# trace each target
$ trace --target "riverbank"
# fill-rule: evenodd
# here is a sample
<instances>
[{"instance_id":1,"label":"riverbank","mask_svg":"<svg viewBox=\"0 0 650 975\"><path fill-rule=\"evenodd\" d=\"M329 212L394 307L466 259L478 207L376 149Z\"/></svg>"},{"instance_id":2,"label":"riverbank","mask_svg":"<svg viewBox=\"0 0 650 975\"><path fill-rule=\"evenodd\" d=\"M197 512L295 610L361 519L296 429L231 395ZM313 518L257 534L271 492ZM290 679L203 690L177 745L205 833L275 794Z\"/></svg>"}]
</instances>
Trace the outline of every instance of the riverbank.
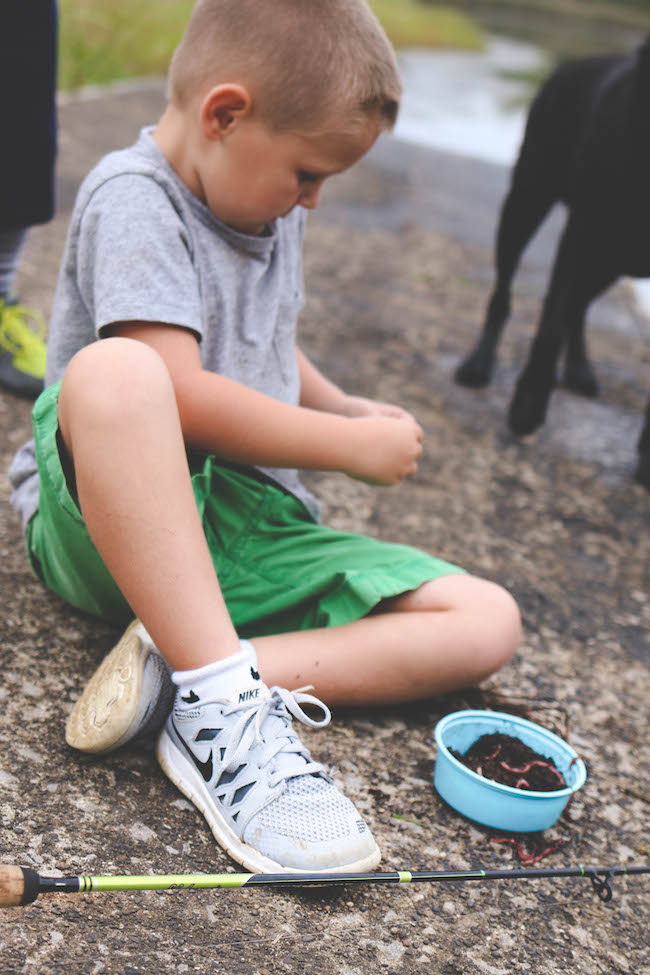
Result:
<instances>
[{"instance_id":1,"label":"riverbank","mask_svg":"<svg viewBox=\"0 0 650 975\"><path fill-rule=\"evenodd\" d=\"M497 9L507 10L518 15L522 12L540 12L563 18L579 18L583 20L600 21L645 29L650 29L650 12L645 7L645 2L624 2L614 3L601 0L450 0L453 4L481 18L489 15L490 11Z\"/></svg>"},{"instance_id":2,"label":"riverbank","mask_svg":"<svg viewBox=\"0 0 650 975\"><path fill-rule=\"evenodd\" d=\"M561 0L469 0L455 0L459 9L468 13L480 24L486 35L499 35L532 44L546 51L551 60L557 61L572 57L629 50L650 30L650 11L636 10L614 4L578 3Z\"/></svg>"}]
</instances>

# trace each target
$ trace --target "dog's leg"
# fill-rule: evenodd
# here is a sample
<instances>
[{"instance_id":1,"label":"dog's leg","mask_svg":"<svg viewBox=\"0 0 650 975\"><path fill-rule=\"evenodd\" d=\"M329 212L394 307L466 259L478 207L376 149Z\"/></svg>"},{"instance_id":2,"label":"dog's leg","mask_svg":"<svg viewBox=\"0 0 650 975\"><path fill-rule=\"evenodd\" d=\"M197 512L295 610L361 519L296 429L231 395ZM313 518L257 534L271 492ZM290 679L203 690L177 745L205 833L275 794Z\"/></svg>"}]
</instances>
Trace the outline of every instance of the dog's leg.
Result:
<instances>
[{"instance_id":1,"label":"dog's leg","mask_svg":"<svg viewBox=\"0 0 650 975\"><path fill-rule=\"evenodd\" d=\"M567 345L563 381L564 385L573 392L588 397L596 397L598 393L598 384L594 370L587 355L585 340L586 313L591 302L611 286L619 276L615 269L615 258L613 254L608 261L605 255L600 255L597 260L586 254L582 264L582 273L574 278L566 322L567 334Z\"/></svg>"},{"instance_id":2,"label":"dog's leg","mask_svg":"<svg viewBox=\"0 0 650 975\"><path fill-rule=\"evenodd\" d=\"M555 260L549 289L545 298L541 320L529 354L528 362L518 380L508 414L508 425L516 435L526 435L537 429L544 421L551 392L555 385L557 364L562 347L567 337L567 324L575 307L576 282L582 278L581 266L589 262L591 254L586 244L585 228L579 228L570 217L560 242Z\"/></svg>"},{"instance_id":3,"label":"dog's leg","mask_svg":"<svg viewBox=\"0 0 650 975\"><path fill-rule=\"evenodd\" d=\"M650 490L650 401L649 399L646 411L644 426L638 442L638 462L635 474L635 480Z\"/></svg>"},{"instance_id":4,"label":"dog's leg","mask_svg":"<svg viewBox=\"0 0 650 975\"><path fill-rule=\"evenodd\" d=\"M510 312L511 283L522 253L526 245L547 214L555 200L555 194L548 192L541 194L539 186L535 187L527 180L518 176L516 170L512 187L503 205L497 234L496 253L497 281L489 301L486 317L479 339L473 350L456 370L455 379L460 384L476 388L486 386L490 381L495 362L498 343Z\"/></svg>"},{"instance_id":5,"label":"dog's leg","mask_svg":"<svg viewBox=\"0 0 650 975\"><path fill-rule=\"evenodd\" d=\"M557 121L567 103L571 104L574 86L566 81L563 73L544 84L530 108L520 153L513 170L510 189L502 206L496 239L496 283L490 298L484 323L477 343L472 351L456 370L456 382L473 387L485 386L490 380L502 331L510 312L511 283L524 249L556 201L565 198L567 177L571 166L571 140L564 135L559 136Z\"/></svg>"},{"instance_id":6,"label":"dog's leg","mask_svg":"<svg viewBox=\"0 0 650 975\"><path fill-rule=\"evenodd\" d=\"M589 360L586 352L584 335L585 329L585 318L589 302L587 302L584 308L569 325L566 357L562 380L564 386L573 392L586 397L594 398L598 396L599 388L595 372Z\"/></svg>"}]
</instances>

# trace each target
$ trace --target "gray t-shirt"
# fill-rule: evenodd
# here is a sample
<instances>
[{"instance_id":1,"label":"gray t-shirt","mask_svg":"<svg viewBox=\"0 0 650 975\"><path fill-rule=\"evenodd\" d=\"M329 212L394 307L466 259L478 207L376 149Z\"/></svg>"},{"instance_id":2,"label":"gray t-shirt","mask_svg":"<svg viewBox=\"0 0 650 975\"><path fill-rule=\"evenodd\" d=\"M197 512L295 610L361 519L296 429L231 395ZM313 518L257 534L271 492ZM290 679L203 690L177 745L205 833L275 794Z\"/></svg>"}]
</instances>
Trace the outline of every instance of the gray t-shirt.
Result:
<instances>
[{"instance_id":1,"label":"gray t-shirt","mask_svg":"<svg viewBox=\"0 0 650 975\"><path fill-rule=\"evenodd\" d=\"M251 236L237 232L216 219L177 177L148 130L144 129L134 146L107 155L82 183L73 212L56 291L48 339L46 386L60 380L70 359L80 349L99 338L103 326L122 321L137 320L185 326L198 335L202 366L291 405L299 402L300 387L295 351L296 322L304 300L301 253L305 214L300 207L269 225L267 235ZM15 456L9 474L13 486L12 503L26 524L38 507L38 478L32 441ZM292 469L259 469L301 500L313 515L318 517L318 503Z\"/></svg>"}]
</instances>

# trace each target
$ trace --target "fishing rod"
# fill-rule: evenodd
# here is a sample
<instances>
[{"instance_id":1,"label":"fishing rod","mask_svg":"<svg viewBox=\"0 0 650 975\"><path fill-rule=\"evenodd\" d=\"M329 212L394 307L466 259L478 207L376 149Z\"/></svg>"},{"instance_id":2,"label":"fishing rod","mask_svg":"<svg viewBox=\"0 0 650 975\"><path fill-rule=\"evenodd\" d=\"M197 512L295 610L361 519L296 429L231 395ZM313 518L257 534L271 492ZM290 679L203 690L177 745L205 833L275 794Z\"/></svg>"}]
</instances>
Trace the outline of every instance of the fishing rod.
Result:
<instances>
[{"instance_id":1,"label":"fishing rod","mask_svg":"<svg viewBox=\"0 0 650 975\"><path fill-rule=\"evenodd\" d=\"M40 894L55 893L78 893L152 890L165 891L255 887L289 888L295 887L378 884L397 884L450 881L479 881L578 877L590 879L597 894L604 901L612 900L614 876L621 875L627 876L650 873L650 865L626 866L546 868L532 869L528 868L497 870L480 869L456 871L408 871L357 873L299 873L253 874L248 873L97 876L41 877L34 869L0 864L0 907L24 906L33 902Z\"/></svg>"}]
</instances>

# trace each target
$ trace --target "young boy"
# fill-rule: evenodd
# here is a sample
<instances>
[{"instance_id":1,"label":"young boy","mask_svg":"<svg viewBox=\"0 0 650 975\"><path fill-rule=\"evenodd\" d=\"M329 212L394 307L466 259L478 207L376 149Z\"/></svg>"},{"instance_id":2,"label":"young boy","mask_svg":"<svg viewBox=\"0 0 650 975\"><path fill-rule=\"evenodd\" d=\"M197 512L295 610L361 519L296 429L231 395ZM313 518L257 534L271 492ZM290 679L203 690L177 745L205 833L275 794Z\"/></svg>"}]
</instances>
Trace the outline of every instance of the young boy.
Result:
<instances>
[{"instance_id":1,"label":"young boy","mask_svg":"<svg viewBox=\"0 0 650 975\"><path fill-rule=\"evenodd\" d=\"M329 709L303 690L309 684L331 705L367 705L419 699L480 680L510 659L520 638L518 609L505 591L422 552L328 529L317 522L317 502L299 481L295 468L333 470L378 485L391 485L416 472L423 434L413 417L398 407L347 395L324 377L295 346L295 324L303 299L301 257L304 211L315 207L323 181L356 162L396 119L400 87L393 51L364 0L199 0L170 68L169 104L155 129L144 130L135 146L105 157L81 186L69 233L50 330L47 387L34 408L35 456L25 447L13 465L14 500L26 521L31 564L47 585L78 607L123 624L137 617L89 683L67 722L67 742L87 752L107 752L165 722L156 750L164 771L204 814L216 838L232 857L251 871L371 869L379 862L379 851L364 821L301 744L290 719L321 727L329 721ZM320 704L324 718L315 722L300 706Z\"/></svg>"}]
</instances>

